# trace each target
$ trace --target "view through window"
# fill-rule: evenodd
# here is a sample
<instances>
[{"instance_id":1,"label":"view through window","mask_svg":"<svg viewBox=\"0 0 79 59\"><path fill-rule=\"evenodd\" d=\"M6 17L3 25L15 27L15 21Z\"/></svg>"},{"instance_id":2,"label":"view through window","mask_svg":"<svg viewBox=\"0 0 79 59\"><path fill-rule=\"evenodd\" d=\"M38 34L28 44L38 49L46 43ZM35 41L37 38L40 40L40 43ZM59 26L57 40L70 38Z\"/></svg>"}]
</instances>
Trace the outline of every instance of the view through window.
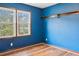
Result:
<instances>
[{"instance_id":1,"label":"view through window","mask_svg":"<svg viewBox=\"0 0 79 59\"><path fill-rule=\"evenodd\" d=\"M17 34L17 36L30 35L31 33L31 28L30 30L31 24L31 13L29 11L25 11L17 10L17 13L15 9L12 9L0 7L0 38L13 37L15 37ZM17 17L16 18L16 16L17 16Z\"/></svg>"},{"instance_id":2,"label":"view through window","mask_svg":"<svg viewBox=\"0 0 79 59\"><path fill-rule=\"evenodd\" d=\"M15 15L15 10L5 8L1 8L0 6L0 35L1 39L3 37L8 37L15 36L16 32L15 34L15 27L16 29L15 24L15 19L16 19L15 17L16 13Z\"/></svg>"},{"instance_id":3,"label":"view through window","mask_svg":"<svg viewBox=\"0 0 79 59\"><path fill-rule=\"evenodd\" d=\"M30 31L31 33L30 29L31 25L30 27L31 23L29 22L31 22L30 17L31 17L30 13L25 11L17 10L17 22L18 26L17 27L18 31L17 32L18 36L26 35L30 35Z\"/></svg>"}]
</instances>

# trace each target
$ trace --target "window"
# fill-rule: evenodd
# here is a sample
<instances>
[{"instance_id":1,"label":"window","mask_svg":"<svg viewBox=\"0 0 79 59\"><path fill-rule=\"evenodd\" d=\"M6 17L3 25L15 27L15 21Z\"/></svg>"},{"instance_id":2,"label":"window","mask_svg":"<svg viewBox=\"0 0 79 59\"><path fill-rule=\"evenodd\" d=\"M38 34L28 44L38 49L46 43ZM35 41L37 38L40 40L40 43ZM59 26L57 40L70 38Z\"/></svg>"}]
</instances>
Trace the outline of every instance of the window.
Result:
<instances>
[{"instance_id":1,"label":"window","mask_svg":"<svg viewBox=\"0 0 79 59\"><path fill-rule=\"evenodd\" d=\"M15 34L15 27L16 29L15 24L15 19L16 19L15 17L16 13L15 15L15 10L6 8L0 7L0 38L6 37L10 37L15 36L16 32Z\"/></svg>"},{"instance_id":2,"label":"window","mask_svg":"<svg viewBox=\"0 0 79 59\"><path fill-rule=\"evenodd\" d=\"M32 13L25 11L17 10L17 34L18 36L29 35L31 34L31 28L30 30L31 26L31 15L30 14Z\"/></svg>"},{"instance_id":3,"label":"window","mask_svg":"<svg viewBox=\"0 0 79 59\"><path fill-rule=\"evenodd\" d=\"M12 9L0 7L0 38L12 37L19 36L30 35L31 33L31 13L28 11L24 11ZM16 11L17 11L17 12L16 13ZM16 18L16 16L17 16L17 17Z\"/></svg>"}]
</instances>

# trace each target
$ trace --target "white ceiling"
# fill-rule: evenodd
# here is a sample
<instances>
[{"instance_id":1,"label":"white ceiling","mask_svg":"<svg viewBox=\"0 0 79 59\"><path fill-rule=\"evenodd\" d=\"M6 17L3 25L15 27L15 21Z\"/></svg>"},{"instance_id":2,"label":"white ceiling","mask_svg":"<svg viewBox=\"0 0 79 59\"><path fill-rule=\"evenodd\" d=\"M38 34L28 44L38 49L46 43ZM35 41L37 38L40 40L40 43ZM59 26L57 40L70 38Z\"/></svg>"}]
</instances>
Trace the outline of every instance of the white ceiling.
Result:
<instances>
[{"instance_id":1,"label":"white ceiling","mask_svg":"<svg viewBox=\"0 0 79 59\"><path fill-rule=\"evenodd\" d=\"M57 4L58 3L23 3L26 4L30 5L40 8L45 8L49 6Z\"/></svg>"}]
</instances>

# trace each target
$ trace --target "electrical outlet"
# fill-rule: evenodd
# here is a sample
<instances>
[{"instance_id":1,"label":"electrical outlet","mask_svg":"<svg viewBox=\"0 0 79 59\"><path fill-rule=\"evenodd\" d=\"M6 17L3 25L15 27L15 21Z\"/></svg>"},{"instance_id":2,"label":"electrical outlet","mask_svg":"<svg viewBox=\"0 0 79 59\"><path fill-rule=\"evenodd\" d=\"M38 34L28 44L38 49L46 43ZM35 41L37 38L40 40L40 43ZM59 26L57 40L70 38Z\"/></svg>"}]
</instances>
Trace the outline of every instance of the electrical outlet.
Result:
<instances>
[{"instance_id":1,"label":"electrical outlet","mask_svg":"<svg viewBox=\"0 0 79 59\"><path fill-rule=\"evenodd\" d=\"M12 41L10 44L11 48L13 45Z\"/></svg>"}]
</instances>

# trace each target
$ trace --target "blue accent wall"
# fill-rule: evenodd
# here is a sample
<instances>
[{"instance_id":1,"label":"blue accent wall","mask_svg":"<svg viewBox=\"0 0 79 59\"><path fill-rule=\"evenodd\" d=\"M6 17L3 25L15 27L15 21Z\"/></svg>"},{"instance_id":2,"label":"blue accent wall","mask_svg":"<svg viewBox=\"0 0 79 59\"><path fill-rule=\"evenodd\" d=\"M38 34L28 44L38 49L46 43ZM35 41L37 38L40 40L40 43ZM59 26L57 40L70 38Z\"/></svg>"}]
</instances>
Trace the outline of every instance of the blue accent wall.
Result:
<instances>
[{"instance_id":1,"label":"blue accent wall","mask_svg":"<svg viewBox=\"0 0 79 59\"><path fill-rule=\"evenodd\" d=\"M77 3L71 3L57 4L53 6L48 7L44 9L42 9L31 6L19 3L0 3L0 6L3 7L15 8L20 10L31 11L32 13L32 35L30 36L26 36L16 37L10 38L0 39L0 52L7 51L7 50L17 48L26 46L39 43L44 42L51 45L55 45L60 47L65 48L69 50L71 50L79 52L79 46L78 48L79 42L79 16L78 14L74 15L73 13L73 15L65 16L59 17L61 18L46 19L45 20L41 19L41 17L42 15L47 16L52 14L56 14L61 13L69 12L77 10L79 10L79 4ZM11 47L10 45L11 41L14 45ZM46 39L47 37L47 41Z\"/></svg>"},{"instance_id":2,"label":"blue accent wall","mask_svg":"<svg viewBox=\"0 0 79 59\"><path fill-rule=\"evenodd\" d=\"M0 3L0 6L3 7L15 8L20 10L31 11L32 13L32 35L30 36L25 36L10 38L0 39L0 50L1 52L4 51L11 49L22 47L34 44L39 43L44 41L43 38L44 40L42 33L43 35L43 22L41 18L42 13L42 9L31 6L19 3ZM11 47L10 44L12 41L14 45Z\"/></svg>"},{"instance_id":3,"label":"blue accent wall","mask_svg":"<svg viewBox=\"0 0 79 59\"><path fill-rule=\"evenodd\" d=\"M46 34L45 32L46 35L45 35L47 39L46 43L53 45L59 46L60 47L65 48L69 50L73 50L74 51L79 52L79 14L72 14L74 15L63 16L59 18L45 19L44 23L45 25L45 27L46 31L45 29ZM51 6L49 7L44 9L43 11L43 15L46 16L53 14L64 13L73 11L78 10L79 10L79 4L77 3L66 3L62 4L57 4L53 6Z\"/></svg>"}]
</instances>

